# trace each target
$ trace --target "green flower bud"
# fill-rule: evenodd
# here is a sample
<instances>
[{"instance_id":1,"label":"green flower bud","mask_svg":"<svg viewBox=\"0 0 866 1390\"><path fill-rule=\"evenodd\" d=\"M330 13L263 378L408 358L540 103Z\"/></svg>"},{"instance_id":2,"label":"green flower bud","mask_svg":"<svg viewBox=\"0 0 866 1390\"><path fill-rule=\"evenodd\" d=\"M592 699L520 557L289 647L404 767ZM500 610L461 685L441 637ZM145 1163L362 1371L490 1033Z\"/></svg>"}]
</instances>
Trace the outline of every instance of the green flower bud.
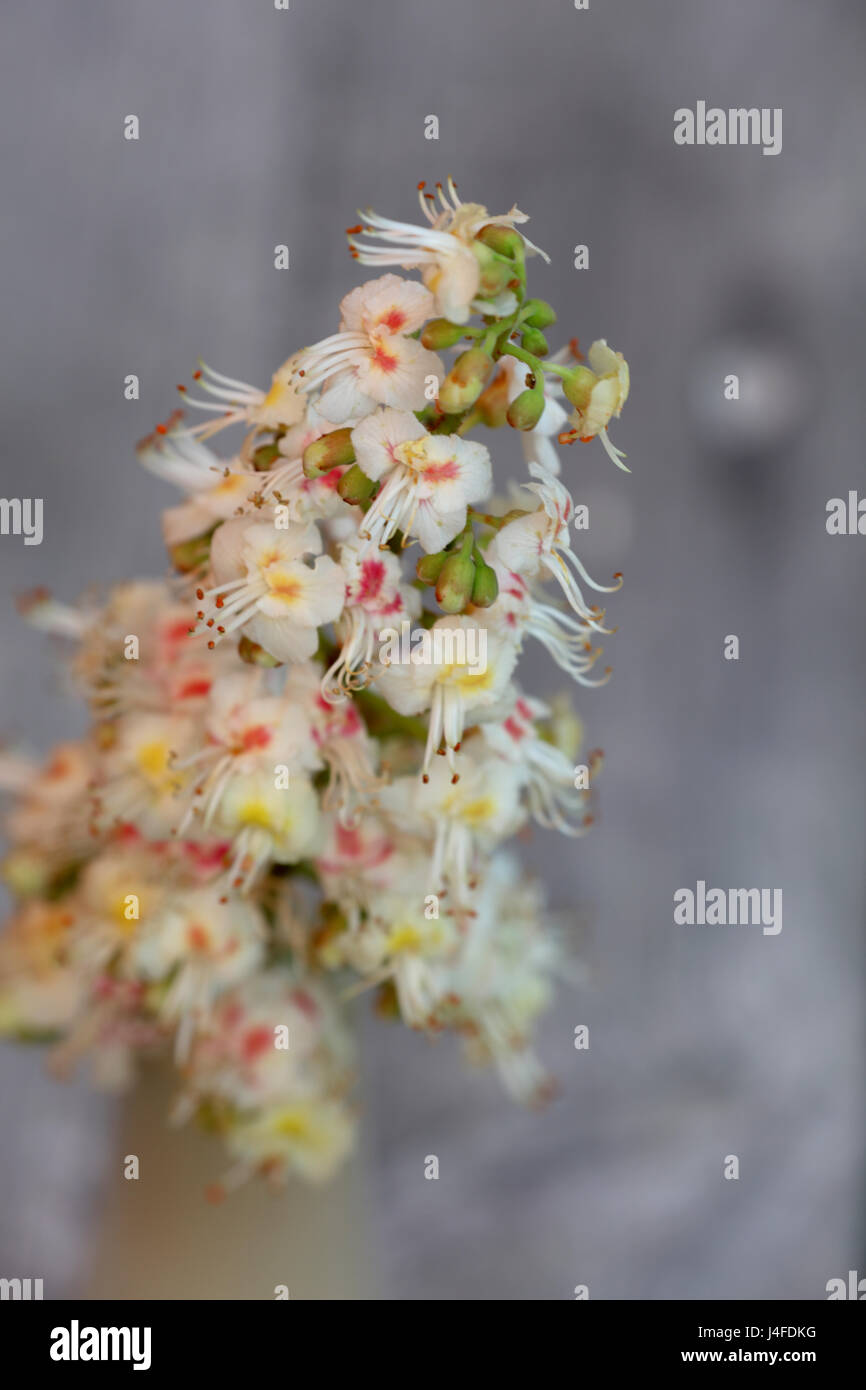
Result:
<instances>
[{"instance_id":1,"label":"green flower bud","mask_svg":"<svg viewBox=\"0 0 866 1390\"><path fill-rule=\"evenodd\" d=\"M337 491L341 498L348 503L355 505L360 505L370 499L376 487L376 483L365 475L355 462L340 479L337 485Z\"/></svg>"},{"instance_id":2,"label":"green flower bud","mask_svg":"<svg viewBox=\"0 0 866 1390\"><path fill-rule=\"evenodd\" d=\"M482 348L473 347L461 354L456 360L451 370L445 378L439 390L439 403L442 410L449 414L457 414L473 405L480 395L493 368L493 360Z\"/></svg>"},{"instance_id":3,"label":"green flower bud","mask_svg":"<svg viewBox=\"0 0 866 1390\"><path fill-rule=\"evenodd\" d=\"M481 275L478 294L483 298L493 298L506 288L515 278L515 264L509 259L499 255L483 243L476 240L472 245L472 249L480 265Z\"/></svg>"},{"instance_id":4,"label":"green flower bud","mask_svg":"<svg viewBox=\"0 0 866 1390\"><path fill-rule=\"evenodd\" d=\"M258 447L252 454L253 465L256 471L265 472L271 468L276 459L280 457L280 452L276 443L270 443Z\"/></svg>"},{"instance_id":5,"label":"green flower bud","mask_svg":"<svg viewBox=\"0 0 866 1390\"><path fill-rule=\"evenodd\" d=\"M351 438L351 428L340 428L329 433L307 446L303 454L303 470L306 477L312 479L316 478L336 467L354 464L355 454Z\"/></svg>"},{"instance_id":6,"label":"green flower bud","mask_svg":"<svg viewBox=\"0 0 866 1390\"><path fill-rule=\"evenodd\" d=\"M211 541L215 528L212 528L203 534L169 548L169 557L175 569L182 573L190 573L195 571L205 564L208 559L210 552Z\"/></svg>"},{"instance_id":7,"label":"green flower bud","mask_svg":"<svg viewBox=\"0 0 866 1390\"><path fill-rule=\"evenodd\" d=\"M557 319L556 312L549 303L540 299L535 298L525 301L522 319L523 323L533 328L542 330L552 325Z\"/></svg>"},{"instance_id":8,"label":"green flower bud","mask_svg":"<svg viewBox=\"0 0 866 1390\"><path fill-rule=\"evenodd\" d=\"M564 393L569 401L579 410L584 410L589 401L593 387L597 379L595 373L583 366L576 366L568 375L562 377L562 384Z\"/></svg>"},{"instance_id":9,"label":"green flower bud","mask_svg":"<svg viewBox=\"0 0 866 1390\"><path fill-rule=\"evenodd\" d=\"M514 261L522 262L524 255L524 244L522 236L514 229L496 224L488 224L477 233L476 240L487 246L500 255Z\"/></svg>"},{"instance_id":10,"label":"green flower bud","mask_svg":"<svg viewBox=\"0 0 866 1390\"><path fill-rule=\"evenodd\" d=\"M466 332L465 326L457 325L443 318L432 319L425 327L421 335L421 341L424 347L434 351L451 347L459 342Z\"/></svg>"},{"instance_id":11,"label":"green flower bud","mask_svg":"<svg viewBox=\"0 0 866 1390\"><path fill-rule=\"evenodd\" d=\"M445 551L421 556L416 565L416 574L419 580L425 584L432 585L436 583L447 557Z\"/></svg>"},{"instance_id":12,"label":"green flower bud","mask_svg":"<svg viewBox=\"0 0 866 1390\"><path fill-rule=\"evenodd\" d=\"M261 646L242 634L238 646L238 655L245 663L265 668L277 667L283 664L269 653Z\"/></svg>"},{"instance_id":13,"label":"green flower bud","mask_svg":"<svg viewBox=\"0 0 866 1390\"><path fill-rule=\"evenodd\" d=\"M534 328L525 328L522 333L521 344L526 351L540 358L547 356L549 349L545 336L542 332Z\"/></svg>"},{"instance_id":14,"label":"green flower bud","mask_svg":"<svg viewBox=\"0 0 866 1390\"><path fill-rule=\"evenodd\" d=\"M0 877L10 891L19 898L45 895L49 877L44 858L33 851L29 851L22 848L11 852L3 861L0 870Z\"/></svg>"},{"instance_id":15,"label":"green flower bud","mask_svg":"<svg viewBox=\"0 0 866 1390\"><path fill-rule=\"evenodd\" d=\"M471 595L471 603L477 607L484 608L491 606L496 600L498 596L498 582L496 574L492 567L478 557Z\"/></svg>"},{"instance_id":16,"label":"green flower bud","mask_svg":"<svg viewBox=\"0 0 866 1390\"><path fill-rule=\"evenodd\" d=\"M527 389L520 393L510 404L507 411L507 421L514 428L525 431L534 429L541 418L545 405L544 389L538 386L532 389Z\"/></svg>"},{"instance_id":17,"label":"green flower bud","mask_svg":"<svg viewBox=\"0 0 866 1390\"><path fill-rule=\"evenodd\" d=\"M447 556L440 572L436 587L436 598L441 608L447 613L460 613L471 599L475 576L475 564L466 544L461 549ZM468 543L470 547L472 539L470 535Z\"/></svg>"}]
</instances>

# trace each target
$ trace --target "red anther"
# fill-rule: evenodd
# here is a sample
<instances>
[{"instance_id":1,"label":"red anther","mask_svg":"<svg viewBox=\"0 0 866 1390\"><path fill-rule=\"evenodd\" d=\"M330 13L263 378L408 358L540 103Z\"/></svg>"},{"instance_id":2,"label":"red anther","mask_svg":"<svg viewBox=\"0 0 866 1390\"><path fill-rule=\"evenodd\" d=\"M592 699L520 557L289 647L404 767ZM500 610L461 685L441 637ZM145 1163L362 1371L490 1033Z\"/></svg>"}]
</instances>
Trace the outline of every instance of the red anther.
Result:
<instances>
[{"instance_id":1,"label":"red anther","mask_svg":"<svg viewBox=\"0 0 866 1390\"><path fill-rule=\"evenodd\" d=\"M417 184L417 188L419 191L423 190L426 186L426 180L422 180Z\"/></svg>"},{"instance_id":2,"label":"red anther","mask_svg":"<svg viewBox=\"0 0 866 1390\"><path fill-rule=\"evenodd\" d=\"M613 576L614 579L619 579L623 577L623 576L622 572L615 572Z\"/></svg>"},{"instance_id":3,"label":"red anther","mask_svg":"<svg viewBox=\"0 0 866 1390\"><path fill-rule=\"evenodd\" d=\"M212 641L208 641L207 646L209 650L213 650L215 647L215 642L211 640Z\"/></svg>"},{"instance_id":4,"label":"red anther","mask_svg":"<svg viewBox=\"0 0 866 1390\"><path fill-rule=\"evenodd\" d=\"M194 380L199 380L202 375L202 371L199 369L192 374Z\"/></svg>"},{"instance_id":5,"label":"red anther","mask_svg":"<svg viewBox=\"0 0 866 1390\"><path fill-rule=\"evenodd\" d=\"M214 625L214 619L209 619L206 624L207 628L212 628Z\"/></svg>"},{"instance_id":6,"label":"red anther","mask_svg":"<svg viewBox=\"0 0 866 1390\"><path fill-rule=\"evenodd\" d=\"M459 774L454 773L451 779L451 785L456 785L459 780Z\"/></svg>"},{"instance_id":7,"label":"red anther","mask_svg":"<svg viewBox=\"0 0 866 1390\"><path fill-rule=\"evenodd\" d=\"M204 597L204 593L203 589L199 588L196 591L196 597L201 601Z\"/></svg>"},{"instance_id":8,"label":"red anther","mask_svg":"<svg viewBox=\"0 0 866 1390\"><path fill-rule=\"evenodd\" d=\"M187 387L182 384L178 384L176 389L181 393L185 393L187 391Z\"/></svg>"},{"instance_id":9,"label":"red anther","mask_svg":"<svg viewBox=\"0 0 866 1390\"><path fill-rule=\"evenodd\" d=\"M216 630L219 634L224 635L225 633L225 629L223 625L218 625Z\"/></svg>"},{"instance_id":10,"label":"red anther","mask_svg":"<svg viewBox=\"0 0 866 1390\"><path fill-rule=\"evenodd\" d=\"M155 432L158 434L163 435L167 434L167 426L161 423L156 426Z\"/></svg>"},{"instance_id":11,"label":"red anther","mask_svg":"<svg viewBox=\"0 0 866 1390\"><path fill-rule=\"evenodd\" d=\"M456 752L460 751L461 746L461 742L459 742L454 745L454 751Z\"/></svg>"},{"instance_id":12,"label":"red anther","mask_svg":"<svg viewBox=\"0 0 866 1390\"><path fill-rule=\"evenodd\" d=\"M224 595L219 595L216 599L215 606L220 610L224 605Z\"/></svg>"},{"instance_id":13,"label":"red anther","mask_svg":"<svg viewBox=\"0 0 866 1390\"><path fill-rule=\"evenodd\" d=\"M362 225L358 223L358 225L353 226L346 229L346 235L354 235L362 233L364 229Z\"/></svg>"},{"instance_id":14,"label":"red anther","mask_svg":"<svg viewBox=\"0 0 866 1390\"><path fill-rule=\"evenodd\" d=\"M422 776L422 782L425 784L429 783L429 775L425 773Z\"/></svg>"}]
</instances>

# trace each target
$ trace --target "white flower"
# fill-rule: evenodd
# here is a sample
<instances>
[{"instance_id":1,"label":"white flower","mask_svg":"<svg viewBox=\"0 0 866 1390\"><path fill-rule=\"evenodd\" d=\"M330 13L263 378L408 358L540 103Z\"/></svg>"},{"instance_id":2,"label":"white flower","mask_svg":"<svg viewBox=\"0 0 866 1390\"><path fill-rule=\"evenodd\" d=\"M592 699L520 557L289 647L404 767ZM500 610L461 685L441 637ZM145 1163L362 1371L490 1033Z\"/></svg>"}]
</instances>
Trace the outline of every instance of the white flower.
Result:
<instances>
[{"instance_id":1,"label":"white flower","mask_svg":"<svg viewBox=\"0 0 866 1390\"><path fill-rule=\"evenodd\" d=\"M321 385L323 389L316 405L320 414L336 425L362 418L381 404L406 410L421 410L426 403L425 382L431 375L441 381L445 373L440 359L410 336L433 314L434 297L422 286L389 274L356 288L341 301L341 331L304 351L297 360L295 375L297 389L307 393Z\"/></svg>"},{"instance_id":2,"label":"white flower","mask_svg":"<svg viewBox=\"0 0 866 1390\"><path fill-rule=\"evenodd\" d=\"M197 722L186 715L142 713L123 716L111 725L111 744L104 755L103 783L94 794L95 811L94 820L105 829L110 823L131 824L144 833L157 838L170 834L176 825L178 807L177 798L190 774L176 766L176 762L197 745Z\"/></svg>"},{"instance_id":3,"label":"white flower","mask_svg":"<svg viewBox=\"0 0 866 1390\"><path fill-rule=\"evenodd\" d=\"M296 359L294 354L274 373L270 388L267 392L217 372L202 362L193 376L199 387L214 399L210 402L198 400L188 395L185 387L179 388L187 405L217 415L216 419L190 429L188 433L195 436L208 437L231 425L241 423L253 426L257 430L275 430L295 426L305 418L306 403L295 387L293 377Z\"/></svg>"},{"instance_id":4,"label":"white flower","mask_svg":"<svg viewBox=\"0 0 866 1390\"><path fill-rule=\"evenodd\" d=\"M263 688L265 673L259 668L254 667L218 677L211 687L205 721L205 742L201 749L174 764L177 770L195 769L195 783L184 788L188 803L186 813L176 829L182 835L195 814L200 816L203 830L209 829L219 808L220 802L233 778L262 770L273 772L277 766L285 767L288 773L313 772L323 766L314 748L310 727L285 697L266 694Z\"/></svg>"},{"instance_id":5,"label":"white flower","mask_svg":"<svg viewBox=\"0 0 866 1390\"><path fill-rule=\"evenodd\" d=\"M541 507L505 524L494 537L488 549L488 563L497 562L509 570L529 579L542 579L550 575L557 580L575 613L591 628L603 631L604 612L596 606L587 606L574 575L566 564L567 560L583 581L598 592L614 593L622 586L622 575L615 575L616 584L608 587L600 585L591 578L571 548L569 524L575 508L570 495L559 481L539 464L531 463L528 470L536 481L523 487L539 496Z\"/></svg>"},{"instance_id":6,"label":"white flower","mask_svg":"<svg viewBox=\"0 0 866 1390\"><path fill-rule=\"evenodd\" d=\"M506 214L492 216L481 204L460 202L453 180L449 179L447 197L440 183L436 185L440 206L436 209L434 195L424 193L423 184L419 186L419 201L428 225L418 226L382 217L369 209L362 213L363 225L353 230L349 240L353 255L363 264L379 267L394 265L406 269L421 268L424 283L435 296L438 313L456 324L466 323L475 305L481 278L480 263L473 250L476 234L490 224L513 228L529 219L515 206ZM370 245L356 240L359 233L386 243L382 246ZM527 251L548 257L523 236ZM477 306L480 312L487 312L491 306L483 300ZM506 313L509 307L503 304L495 306Z\"/></svg>"},{"instance_id":7,"label":"white flower","mask_svg":"<svg viewBox=\"0 0 866 1390\"><path fill-rule=\"evenodd\" d=\"M324 1182L331 1178L352 1147L354 1136L354 1124L351 1112L344 1102L326 1097L303 1096L269 1106L250 1117L242 1117L232 1124L226 1135L227 1148L241 1161L240 1176L241 1180L257 1168L280 1182L290 1173L296 1173L311 1182ZM233 1176L226 1185L235 1186L238 1180Z\"/></svg>"},{"instance_id":8,"label":"white flower","mask_svg":"<svg viewBox=\"0 0 866 1390\"><path fill-rule=\"evenodd\" d=\"M204 534L217 523L244 509L261 486L261 476L240 457L225 464L201 441L172 424L170 428L160 427L138 445L138 459L148 471L176 485L189 495L189 500L163 512L163 537L167 546L171 547Z\"/></svg>"},{"instance_id":9,"label":"white flower","mask_svg":"<svg viewBox=\"0 0 866 1390\"><path fill-rule=\"evenodd\" d=\"M446 763L437 761L423 780L402 777L383 794L383 803L395 825L427 827L434 837L427 891L439 895L446 889L453 894L455 908L465 909L471 906L471 891L476 880L480 851L488 852L507 836L514 834L526 820L526 812L521 804L522 775L519 768L488 752L476 738L468 742L461 760L461 775L455 778Z\"/></svg>"},{"instance_id":10,"label":"white flower","mask_svg":"<svg viewBox=\"0 0 866 1390\"><path fill-rule=\"evenodd\" d=\"M176 1044L178 1060L186 1059L195 1021L207 1011L217 994L256 971L264 957L265 921L258 909L243 899L228 897L219 884L173 893L163 908L147 918L130 951L130 966L145 979L170 982L161 1002L160 1013L168 1020L181 1020Z\"/></svg>"},{"instance_id":11,"label":"white flower","mask_svg":"<svg viewBox=\"0 0 866 1390\"><path fill-rule=\"evenodd\" d=\"M328 770L329 777L321 805L326 812L335 809L347 825L353 823L359 807L372 803L383 781L376 771L378 745L370 736L355 704L351 702L335 704L326 699L322 692L322 670L314 663L292 666L287 676L284 694L291 705L308 719L315 751Z\"/></svg>"},{"instance_id":12,"label":"white flower","mask_svg":"<svg viewBox=\"0 0 866 1390\"><path fill-rule=\"evenodd\" d=\"M347 578L345 606L335 628L341 643L340 652L322 680L322 691L326 698L333 701L344 699L350 691L366 687L376 676L376 649L382 628L398 626L404 617L417 616L422 602L417 591L402 583L402 571L399 559L388 552L371 553L356 536L340 547L340 565Z\"/></svg>"},{"instance_id":13,"label":"white flower","mask_svg":"<svg viewBox=\"0 0 866 1390\"><path fill-rule=\"evenodd\" d=\"M436 1007L442 991L441 962L454 953L460 941L455 921L447 915L428 916L423 896L404 882L398 892L378 898L371 912L371 923L377 938L379 962L368 984L393 979L402 1018L412 1028L430 1027L434 1023Z\"/></svg>"},{"instance_id":14,"label":"white flower","mask_svg":"<svg viewBox=\"0 0 866 1390\"><path fill-rule=\"evenodd\" d=\"M214 585L196 592L201 605L196 618L210 630L209 648L213 648L224 636L240 629L280 662L304 660L313 654L318 644L318 625L335 620L343 608L345 576L331 557L321 555L322 537L315 526L290 524L282 530L269 523L238 519L224 524L216 533L210 550ZM308 556L319 556L312 565L305 562Z\"/></svg>"},{"instance_id":15,"label":"white flower","mask_svg":"<svg viewBox=\"0 0 866 1390\"><path fill-rule=\"evenodd\" d=\"M587 808L589 792L574 787L574 764L556 744L537 735L536 722L550 714L550 708L540 701L519 695L505 718L498 722L485 723L480 730L481 737L490 748L522 771L531 813L539 824L571 836L582 835L593 822ZM589 756L590 776L594 773L598 763L598 754Z\"/></svg>"},{"instance_id":16,"label":"white flower","mask_svg":"<svg viewBox=\"0 0 866 1390\"><path fill-rule=\"evenodd\" d=\"M590 675L604 649L592 646L590 624L556 605L542 601L534 595L527 581L514 571L508 569L496 559L495 547L491 545L484 557L497 574L498 594L496 601L487 609L477 610L476 616L487 625L489 631L494 631L521 647L523 636L527 634L539 640L559 666L574 680L582 685L596 687L607 683L613 670L609 665L598 678Z\"/></svg>"},{"instance_id":17,"label":"white flower","mask_svg":"<svg viewBox=\"0 0 866 1390\"><path fill-rule=\"evenodd\" d=\"M216 828L225 832L233 840L234 856L229 872L233 885L244 893L248 892L269 861L284 864L295 863L315 853L320 842L320 814L318 797L308 777L303 774L289 776L287 787L278 786L273 770L258 770L232 777L221 796L215 820Z\"/></svg>"},{"instance_id":18,"label":"white flower","mask_svg":"<svg viewBox=\"0 0 866 1390\"><path fill-rule=\"evenodd\" d=\"M492 633L487 634L485 661L469 661L469 646L465 633L483 628L478 619L468 615L448 615L436 620L431 629L430 655L435 658L437 642L442 660L413 660L406 664L392 663L382 671L377 683L379 691L400 714L411 715L430 709L429 729L423 764L423 774L426 778L443 741L449 769L457 781L455 754L459 749L468 715L491 710L503 696L517 659L515 646Z\"/></svg>"},{"instance_id":19,"label":"white flower","mask_svg":"<svg viewBox=\"0 0 866 1390\"><path fill-rule=\"evenodd\" d=\"M481 1065L492 1060L509 1092L525 1104L538 1104L549 1098L553 1084L529 1046L529 1034L536 1017L550 1004L552 975L561 968L560 947L541 917L540 894L515 856L500 850L488 860L473 897L474 914L468 919L463 949L449 966L445 988L446 1020L465 1033L467 1056Z\"/></svg>"},{"instance_id":20,"label":"white flower","mask_svg":"<svg viewBox=\"0 0 866 1390\"><path fill-rule=\"evenodd\" d=\"M573 429L561 437L561 442L568 443L577 438L587 442L598 435L609 457L624 471L629 471L622 462L626 455L613 446L608 437L607 427L611 419L619 417L629 394L630 380L629 367L622 354L611 350L604 339L593 342L588 353L589 369L577 369L575 383L567 393L575 408L571 417Z\"/></svg>"},{"instance_id":21,"label":"white flower","mask_svg":"<svg viewBox=\"0 0 866 1390\"><path fill-rule=\"evenodd\" d=\"M492 474L489 453L483 445L451 435L434 436L426 433L412 414L384 408L362 422L351 432L357 463L368 478L383 483L366 515L361 536L384 547L399 529L406 539L417 538L425 552L434 553L450 542L465 527L468 505L485 497L490 490Z\"/></svg>"}]
</instances>

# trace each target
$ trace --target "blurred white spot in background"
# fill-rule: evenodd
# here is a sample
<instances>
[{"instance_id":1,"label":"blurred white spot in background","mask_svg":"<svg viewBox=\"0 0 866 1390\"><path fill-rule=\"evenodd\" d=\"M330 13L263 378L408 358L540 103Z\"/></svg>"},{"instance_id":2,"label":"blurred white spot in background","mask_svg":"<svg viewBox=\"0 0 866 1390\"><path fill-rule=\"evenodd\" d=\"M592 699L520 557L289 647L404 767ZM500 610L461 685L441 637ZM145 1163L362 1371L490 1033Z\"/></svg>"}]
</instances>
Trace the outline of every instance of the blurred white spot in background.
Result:
<instances>
[{"instance_id":1,"label":"blurred white spot in background","mask_svg":"<svg viewBox=\"0 0 866 1390\"><path fill-rule=\"evenodd\" d=\"M696 358L690 382L690 406L702 443L710 448L732 453L761 453L776 449L788 439L802 423L811 394L809 376L805 365L789 345L771 339L756 341L754 335L733 335L716 338ZM732 397L731 377L737 378L738 397Z\"/></svg>"}]
</instances>

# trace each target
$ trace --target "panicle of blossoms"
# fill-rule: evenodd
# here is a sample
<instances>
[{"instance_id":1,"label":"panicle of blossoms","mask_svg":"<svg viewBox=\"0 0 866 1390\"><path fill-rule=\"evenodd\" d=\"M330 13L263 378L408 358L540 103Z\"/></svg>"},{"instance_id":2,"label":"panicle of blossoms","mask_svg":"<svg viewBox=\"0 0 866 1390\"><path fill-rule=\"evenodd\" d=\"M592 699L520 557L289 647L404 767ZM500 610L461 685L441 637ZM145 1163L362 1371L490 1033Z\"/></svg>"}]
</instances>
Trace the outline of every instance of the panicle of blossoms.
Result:
<instances>
[{"instance_id":1,"label":"panicle of blossoms","mask_svg":"<svg viewBox=\"0 0 866 1390\"><path fill-rule=\"evenodd\" d=\"M580 721L559 699L544 704L516 682L526 637L534 637L566 675L585 688L605 684L596 636L612 632L595 594L613 594L623 582L597 583L576 552L574 479L556 447L598 438L619 468L624 456L607 438L629 395L627 362L601 339L582 356L575 337L551 354L552 305L527 293L526 262L537 253L518 208L492 215L448 183L420 189L421 225L366 212L348 234L354 259L383 273L347 292L318 342L295 346L264 389L201 364L182 403L137 446L142 466L180 491L161 519L172 577L128 581L74 603L38 590L21 603L28 621L66 643L72 682L89 707L90 729L40 761L19 749L0 750L0 786L10 797L2 875L16 902L0 946L0 1032L48 1043L51 1068L63 1076L86 1060L100 1085L129 1085L145 1060L166 1055L178 1070L177 1120L193 1119L221 1137L231 1163L210 1194L220 1198L248 1178L327 1180L350 1151L355 1130L352 1001L372 994L377 1012L415 1030L457 1033L470 1060L493 1064L510 1092L528 1104L546 1099L553 1085L532 1051L532 1028L569 964L567 940L508 845L532 824L573 837L588 831L601 754L582 755ZM493 493L497 430L518 431L529 477L504 508ZM233 450L215 451L226 430L237 427Z\"/></svg>"}]
</instances>

